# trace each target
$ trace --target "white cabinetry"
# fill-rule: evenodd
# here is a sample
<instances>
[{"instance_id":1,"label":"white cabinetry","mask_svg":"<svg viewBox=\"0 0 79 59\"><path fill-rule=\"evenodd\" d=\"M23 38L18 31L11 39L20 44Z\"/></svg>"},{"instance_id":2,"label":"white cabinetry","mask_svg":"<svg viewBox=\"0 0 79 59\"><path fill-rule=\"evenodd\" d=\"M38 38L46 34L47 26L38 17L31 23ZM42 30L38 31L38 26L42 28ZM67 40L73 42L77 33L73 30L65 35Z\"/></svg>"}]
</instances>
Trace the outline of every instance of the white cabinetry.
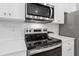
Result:
<instances>
[{"instance_id":1,"label":"white cabinetry","mask_svg":"<svg viewBox=\"0 0 79 59\"><path fill-rule=\"evenodd\" d=\"M27 51L24 39L17 40L13 39L15 40L6 40L0 41L0 57L1 55L4 56L26 56L26 49Z\"/></svg>"},{"instance_id":2,"label":"white cabinetry","mask_svg":"<svg viewBox=\"0 0 79 59\"><path fill-rule=\"evenodd\" d=\"M66 40L68 41L63 41L62 44L62 55L65 56L74 56L74 40Z\"/></svg>"},{"instance_id":3,"label":"white cabinetry","mask_svg":"<svg viewBox=\"0 0 79 59\"><path fill-rule=\"evenodd\" d=\"M26 56L26 50L22 50L24 51L19 51L8 54L5 56Z\"/></svg>"},{"instance_id":4,"label":"white cabinetry","mask_svg":"<svg viewBox=\"0 0 79 59\"><path fill-rule=\"evenodd\" d=\"M0 3L0 17L4 18L14 18L16 21L16 19L19 20L24 20L25 18L25 4L23 3ZM10 20L11 20L12 19L10 19Z\"/></svg>"},{"instance_id":5,"label":"white cabinetry","mask_svg":"<svg viewBox=\"0 0 79 59\"><path fill-rule=\"evenodd\" d=\"M64 5L64 12L70 13L76 11L78 6L77 5L76 3L64 3L63 7Z\"/></svg>"},{"instance_id":6,"label":"white cabinetry","mask_svg":"<svg viewBox=\"0 0 79 59\"><path fill-rule=\"evenodd\" d=\"M68 37L64 36L56 35L51 35L52 37L57 38L61 40L62 40L62 56L74 56L74 48L75 50L74 45L75 38Z\"/></svg>"},{"instance_id":7,"label":"white cabinetry","mask_svg":"<svg viewBox=\"0 0 79 59\"><path fill-rule=\"evenodd\" d=\"M0 3L0 17L7 18L14 18L16 21L16 19L19 20L23 20L24 22L25 18L25 3ZM63 4L64 3L53 3L55 4L52 3L53 6L54 4L54 21L52 23L64 24L64 8L62 7L64 7ZM9 20L14 20L12 19L11 19Z\"/></svg>"},{"instance_id":8,"label":"white cabinetry","mask_svg":"<svg viewBox=\"0 0 79 59\"><path fill-rule=\"evenodd\" d=\"M63 5L65 4L61 3L56 3L51 5L54 5L54 21L52 23L64 24L64 6Z\"/></svg>"}]
</instances>

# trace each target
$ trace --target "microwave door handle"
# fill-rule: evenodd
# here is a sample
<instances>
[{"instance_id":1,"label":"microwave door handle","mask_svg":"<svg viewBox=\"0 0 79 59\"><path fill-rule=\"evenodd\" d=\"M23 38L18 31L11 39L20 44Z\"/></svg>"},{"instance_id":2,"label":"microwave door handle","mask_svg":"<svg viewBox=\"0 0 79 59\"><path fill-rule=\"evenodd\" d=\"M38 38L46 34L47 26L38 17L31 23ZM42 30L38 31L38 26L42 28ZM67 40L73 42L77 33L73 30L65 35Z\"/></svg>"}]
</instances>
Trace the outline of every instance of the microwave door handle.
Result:
<instances>
[{"instance_id":1,"label":"microwave door handle","mask_svg":"<svg viewBox=\"0 0 79 59\"><path fill-rule=\"evenodd\" d=\"M50 15L50 19L52 16L52 8L50 8L51 14Z\"/></svg>"}]
</instances>

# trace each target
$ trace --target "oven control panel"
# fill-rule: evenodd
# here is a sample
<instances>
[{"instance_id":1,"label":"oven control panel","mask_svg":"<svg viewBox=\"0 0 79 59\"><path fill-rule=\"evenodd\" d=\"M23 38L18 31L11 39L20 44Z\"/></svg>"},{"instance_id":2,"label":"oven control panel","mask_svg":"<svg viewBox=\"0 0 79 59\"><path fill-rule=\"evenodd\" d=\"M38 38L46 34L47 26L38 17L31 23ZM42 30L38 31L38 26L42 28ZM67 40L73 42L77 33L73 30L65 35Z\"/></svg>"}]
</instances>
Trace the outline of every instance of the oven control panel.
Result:
<instances>
[{"instance_id":1,"label":"oven control panel","mask_svg":"<svg viewBox=\"0 0 79 59\"><path fill-rule=\"evenodd\" d=\"M29 50L38 49L45 48L53 46L60 44L61 44L61 40L55 39L50 40L46 39L45 40L33 41L31 41L27 42L27 49Z\"/></svg>"},{"instance_id":2,"label":"oven control panel","mask_svg":"<svg viewBox=\"0 0 79 59\"><path fill-rule=\"evenodd\" d=\"M37 28L39 29L35 29L29 28L31 29L25 29L25 34L30 34L41 33L47 33L47 29L45 27L44 29L42 28L43 29Z\"/></svg>"}]
</instances>

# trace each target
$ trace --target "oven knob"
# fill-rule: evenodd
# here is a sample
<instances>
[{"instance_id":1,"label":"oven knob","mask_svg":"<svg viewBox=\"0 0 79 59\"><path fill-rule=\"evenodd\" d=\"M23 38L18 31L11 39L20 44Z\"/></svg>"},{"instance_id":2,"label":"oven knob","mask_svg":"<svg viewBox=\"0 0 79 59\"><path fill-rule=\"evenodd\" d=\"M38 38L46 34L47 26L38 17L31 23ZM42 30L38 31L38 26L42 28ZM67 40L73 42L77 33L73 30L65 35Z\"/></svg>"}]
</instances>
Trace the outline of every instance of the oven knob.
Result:
<instances>
[{"instance_id":1,"label":"oven knob","mask_svg":"<svg viewBox=\"0 0 79 59\"><path fill-rule=\"evenodd\" d=\"M28 32L28 30L25 31Z\"/></svg>"},{"instance_id":2,"label":"oven knob","mask_svg":"<svg viewBox=\"0 0 79 59\"><path fill-rule=\"evenodd\" d=\"M31 30L28 31L31 32Z\"/></svg>"}]
</instances>

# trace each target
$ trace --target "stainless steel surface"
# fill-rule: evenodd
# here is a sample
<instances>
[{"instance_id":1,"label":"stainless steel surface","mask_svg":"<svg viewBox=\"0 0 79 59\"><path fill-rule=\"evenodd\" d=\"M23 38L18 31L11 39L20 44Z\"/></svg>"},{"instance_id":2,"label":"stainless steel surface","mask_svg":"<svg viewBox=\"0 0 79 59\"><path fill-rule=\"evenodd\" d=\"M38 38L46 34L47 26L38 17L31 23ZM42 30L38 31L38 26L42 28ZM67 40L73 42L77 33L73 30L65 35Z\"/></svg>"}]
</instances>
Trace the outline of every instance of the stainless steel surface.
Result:
<instances>
[{"instance_id":1,"label":"stainless steel surface","mask_svg":"<svg viewBox=\"0 0 79 59\"><path fill-rule=\"evenodd\" d=\"M53 5L50 5L50 4L49 5L46 4L45 6L44 4L39 4L39 5L37 4L38 7L39 7L39 5L41 5L44 6L44 8L48 7L49 10L50 10L50 12L48 12L49 13L49 17L48 16L44 17L46 14L44 14L44 16L43 15L40 15L38 16L38 13L36 14L35 13L29 15L27 11L28 11L28 7L29 5L27 5L32 3L27 3L25 4L26 7L25 7L26 10L25 10L26 12L25 12L26 14L25 14L26 19L25 22L30 22L30 23L49 23L52 22L54 20L54 15L53 14L55 13L53 12L54 9L53 8L55 7ZM41 11L43 11L43 9L41 8ZM37 7L34 7L38 9ZM51 17L51 14L53 17ZM34 5L32 4L32 5ZM37 11L37 12L39 12ZM34 11L34 10L33 10ZM35 10L36 11L36 10ZM40 11L40 10L39 10Z\"/></svg>"},{"instance_id":2,"label":"stainless steel surface","mask_svg":"<svg viewBox=\"0 0 79 59\"><path fill-rule=\"evenodd\" d=\"M55 48L60 47L62 42L61 41L61 40L56 38L50 37L47 35L50 33L54 33L52 32L48 32L47 29L43 28L45 29L30 29L32 30L28 29L29 30L25 29L25 40L27 48L27 53L28 55L32 55L38 53L45 51L47 51ZM60 54L62 52L60 51L59 51ZM59 49L61 50L61 48ZM53 51L54 50L52 50L52 51Z\"/></svg>"},{"instance_id":3,"label":"stainless steel surface","mask_svg":"<svg viewBox=\"0 0 79 59\"><path fill-rule=\"evenodd\" d=\"M36 49L29 51L28 55L33 55L39 53L46 51L53 49L54 49L61 46L62 44L60 42L60 44L49 47L46 48Z\"/></svg>"}]
</instances>

